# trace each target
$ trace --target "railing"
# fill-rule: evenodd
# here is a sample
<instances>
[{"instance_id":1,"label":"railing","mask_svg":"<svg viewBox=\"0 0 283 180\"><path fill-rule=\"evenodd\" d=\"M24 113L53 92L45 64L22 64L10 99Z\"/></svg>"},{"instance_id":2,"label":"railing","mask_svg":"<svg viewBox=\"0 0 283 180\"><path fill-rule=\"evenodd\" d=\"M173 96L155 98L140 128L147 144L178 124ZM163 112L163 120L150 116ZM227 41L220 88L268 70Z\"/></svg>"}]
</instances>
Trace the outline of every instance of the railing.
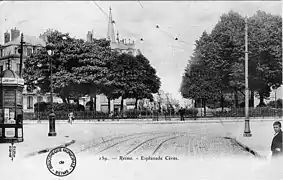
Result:
<instances>
[{"instance_id":1,"label":"railing","mask_svg":"<svg viewBox=\"0 0 283 180\"><path fill-rule=\"evenodd\" d=\"M86 111L73 111L76 120L98 120L113 119L111 120L120 119L146 119L157 120L162 119L169 120L173 118L180 118L180 112L168 112L146 111L126 111L122 114L123 113L115 114L110 114L102 112ZM217 110L207 109L205 115L203 110L204 109L192 112L187 112L184 114L184 118L194 119L203 118L224 117L229 118L245 117L245 108L232 108L232 109L221 111ZM256 117L282 117L283 112L282 109L260 108L249 108L249 115L251 118ZM24 120L45 120L49 119L50 112L38 112L40 113L34 112L36 113L24 113ZM67 120L69 111L59 111L55 113L57 120Z\"/></svg>"}]
</instances>

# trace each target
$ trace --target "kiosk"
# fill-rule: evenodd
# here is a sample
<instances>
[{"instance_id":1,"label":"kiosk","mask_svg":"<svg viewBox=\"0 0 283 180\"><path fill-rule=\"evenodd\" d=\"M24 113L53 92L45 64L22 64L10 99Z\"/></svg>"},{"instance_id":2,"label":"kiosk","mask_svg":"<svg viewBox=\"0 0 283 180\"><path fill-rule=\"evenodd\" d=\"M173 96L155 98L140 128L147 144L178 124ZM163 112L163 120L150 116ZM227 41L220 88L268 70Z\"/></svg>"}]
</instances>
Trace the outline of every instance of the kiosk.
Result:
<instances>
[{"instance_id":1,"label":"kiosk","mask_svg":"<svg viewBox=\"0 0 283 180\"><path fill-rule=\"evenodd\" d=\"M23 142L23 98L22 94L24 85L24 79L20 78L17 74L12 71L9 66L0 76L0 143L6 143Z\"/></svg>"}]
</instances>

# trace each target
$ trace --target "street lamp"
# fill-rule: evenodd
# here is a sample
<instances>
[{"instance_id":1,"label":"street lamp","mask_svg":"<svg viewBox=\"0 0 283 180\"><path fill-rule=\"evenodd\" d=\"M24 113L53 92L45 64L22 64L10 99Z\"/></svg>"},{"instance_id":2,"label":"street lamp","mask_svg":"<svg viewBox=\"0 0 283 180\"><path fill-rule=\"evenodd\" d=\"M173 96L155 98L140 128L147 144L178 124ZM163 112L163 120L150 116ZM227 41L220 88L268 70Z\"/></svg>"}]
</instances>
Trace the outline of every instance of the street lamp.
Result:
<instances>
[{"instance_id":1,"label":"street lamp","mask_svg":"<svg viewBox=\"0 0 283 180\"><path fill-rule=\"evenodd\" d=\"M250 137L252 136L250 128L249 113L249 95L248 78L248 28L247 17L245 17L245 125L244 132L243 136L246 137Z\"/></svg>"},{"instance_id":2,"label":"street lamp","mask_svg":"<svg viewBox=\"0 0 283 180\"><path fill-rule=\"evenodd\" d=\"M55 115L53 107L53 79L52 68L53 70L52 65L52 58L49 58L53 55L54 45L51 43L49 43L46 47L48 55L48 59L50 63L50 86L51 90L50 94L51 98L51 112L49 116L49 131L48 136L55 136L57 135L55 129Z\"/></svg>"},{"instance_id":3,"label":"street lamp","mask_svg":"<svg viewBox=\"0 0 283 180\"><path fill-rule=\"evenodd\" d=\"M39 87L35 88L37 89L37 117L38 123L40 123L39 112L39 98L40 88Z\"/></svg>"}]
</instances>

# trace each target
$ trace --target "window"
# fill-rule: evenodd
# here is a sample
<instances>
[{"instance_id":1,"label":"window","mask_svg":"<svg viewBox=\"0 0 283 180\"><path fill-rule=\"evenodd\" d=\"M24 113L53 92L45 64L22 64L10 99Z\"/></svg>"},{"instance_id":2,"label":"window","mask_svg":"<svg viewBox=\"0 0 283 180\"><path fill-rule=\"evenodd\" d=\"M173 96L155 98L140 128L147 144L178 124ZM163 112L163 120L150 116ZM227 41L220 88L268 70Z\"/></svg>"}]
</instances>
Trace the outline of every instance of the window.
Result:
<instances>
[{"instance_id":1,"label":"window","mask_svg":"<svg viewBox=\"0 0 283 180\"><path fill-rule=\"evenodd\" d=\"M6 64L6 69L9 69L10 63L8 62L4 63Z\"/></svg>"},{"instance_id":2,"label":"window","mask_svg":"<svg viewBox=\"0 0 283 180\"><path fill-rule=\"evenodd\" d=\"M47 98L47 102L51 102L51 96L48 96Z\"/></svg>"},{"instance_id":3,"label":"window","mask_svg":"<svg viewBox=\"0 0 283 180\"><path fill-rule=\"evenodd\" d=\"M43 97L42 96L38 96L37 102L43 102Z\"/></svg>"},{"instance_id":4,"label":"window","mask_svg":"<svg viewBox=\"0 0 283 180\"><path fill-rule=\"evenodd\" d=\"M16 72L19 76L20 68L20 64L18 63L16 63Z\"/></svg>"},{"instance_id":5,"label":"window","mask_svg":"<svg viewBox=\"0 0 283 180\"><path fill-rule=\"evenodd\" d=\"M14 51L14 54L18 54L18 48L16 47Z\"/></svg>"},{"instance_id":6,"label":"window","mask_svg":"<svg viewBox=\"0 0 283 180\"><path fill-rule=\"evenodd\" d=\"M31 48L27 48L27 56L30 56L32 53L32 49Z\"/></svg>"},{"instance_id":7,"label":"window","mask_svg":"<svg viewBox=\"0 0 283 180\"><path fill-rule=\"evenodd\" d=\"M1 65L0 68L0 74L2 74L3 70L3 65Z\"/></svg>"},{"instance_id":8,"label":"window","mask_svg":"<svg viewBox=\"0 0 283 180\"><path fill-rule=\"evenodd\" d=\"M28 96L27 99L27 109L33 109L33 97L32 96Z\"/></svg>"}]
</instances>

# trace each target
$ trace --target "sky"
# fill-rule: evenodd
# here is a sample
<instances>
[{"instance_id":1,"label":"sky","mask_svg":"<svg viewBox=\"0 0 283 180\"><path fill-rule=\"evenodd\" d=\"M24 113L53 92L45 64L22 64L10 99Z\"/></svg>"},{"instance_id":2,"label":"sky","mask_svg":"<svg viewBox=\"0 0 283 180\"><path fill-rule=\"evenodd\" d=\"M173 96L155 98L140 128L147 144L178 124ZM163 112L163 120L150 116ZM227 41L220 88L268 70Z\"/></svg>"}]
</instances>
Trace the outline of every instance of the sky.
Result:
<instances>
[{"instance_id":1,"label":"sky","mask_svg":"<svg viewBox=\"0 0 283 180\"><path fill-rule=\"evenodd\" d=\"M183 1L176 2L164 1L125 1L60 1L8 1L4 2L0 2L0 42L3 43L4 36L3 33L12 28L17 27L22 32L27 35L38 36L49 28L58 30L62 32L69 32L73 37L86 39L86 35L88 31L93 31L96 38L105 38L107 34L108 19L104 13L109 13L110 5L112 9L112 16L116 23L115 32L119 32L120 38L124 38L134 40L137 48L141 49L142 53L150 60L152 66L157 70L157 74L161 79L162 84L161 89L170 93L183 104L179 90L184 70L193 51L195 42L205 30L209 33L219 20L221 15L232 10L237 12L244 16L252 16L258 9L273 14L282 15L282 2L278 1ZM178 36L178 42L174 39ZM155 28L157 24L160 28ZM143 38L143 43L139 40ZM104 11L102 12L97 5Z\"/></svg>"}]
</instances>

